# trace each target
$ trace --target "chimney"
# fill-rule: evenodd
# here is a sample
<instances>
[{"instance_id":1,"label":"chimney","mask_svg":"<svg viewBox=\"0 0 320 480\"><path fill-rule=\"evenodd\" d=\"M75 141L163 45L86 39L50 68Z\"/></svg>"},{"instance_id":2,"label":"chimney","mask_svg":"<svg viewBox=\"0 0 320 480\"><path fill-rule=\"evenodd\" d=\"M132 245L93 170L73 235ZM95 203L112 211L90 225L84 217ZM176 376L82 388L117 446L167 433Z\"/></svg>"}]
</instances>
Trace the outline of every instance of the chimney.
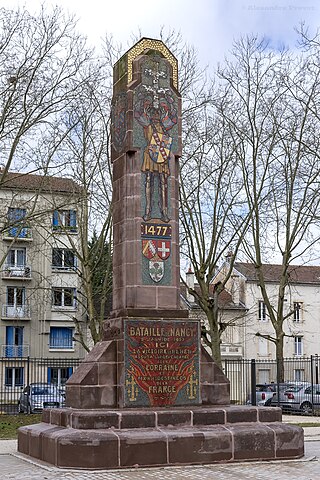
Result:
<instances>
[{"instance_id":1,"label":"chimney","mask_svg":"<svg viewBox=\"0 0 320 480\"><path fill-rule=\"evenodd\" d=\"M234 303L234 304L239 305L240 303L240 280L239 275L235 275L237 274L231 276L232 280L232 286L231 290L232 300Z\"/></svg>"},{"instance_id":2,"label":"chimney","mask_svg":"<svg viewBox=\"0 0 320 480\"><path fill-rule=\"evenodd\" d=\"M187 287L194 289L194 273L191 268L191 265L190 265L188 270L186 273L186 281ZM189 293L188 289L186 289L186 297L187 301L193 303L194 301L194 296Z\"/></svg>"}]
</instances>

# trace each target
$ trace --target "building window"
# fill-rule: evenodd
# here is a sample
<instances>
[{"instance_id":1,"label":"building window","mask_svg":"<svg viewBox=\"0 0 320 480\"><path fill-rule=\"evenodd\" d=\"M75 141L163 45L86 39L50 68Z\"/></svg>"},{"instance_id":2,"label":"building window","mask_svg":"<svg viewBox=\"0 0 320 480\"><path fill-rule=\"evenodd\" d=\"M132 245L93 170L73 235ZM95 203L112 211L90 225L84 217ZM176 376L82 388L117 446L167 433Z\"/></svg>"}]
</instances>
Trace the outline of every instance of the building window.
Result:
<instances>
[{"instance_id":1,"label":"building window","mask_svg":"<svg viewBox=\"0 0 320 480\"><path fill-rule=\"evenodd\" d=\"M24 327L18 326L6 326L6 338L5 353L5 357L20 357L24 356L23 337Z\"/></svg>"},{"instance_id":2,"label":"building window","mask_svg":"<svg viewBox=\"0 0 320 480\"><path fill-rule=\"evenodd\" d=\"M5 370L5 385L9 387L19 387L23 386L24 382L24 368L22 367L6 367Z\"/></svg>"},{"instance_id":3,"label":"building window","mask_svg":"<svg viewBox=\"0 0 320 480\"><path fill-rule=\"evenodd\" d=\"M5 306L3 304L2 313L5 317L12 318L29 318L30 313L27 303L26 305L25 291L25 287L13 287L9 286L11 287L7 287L7 302Z\"/></svg>"},{"instance_id":4,"label":"building window","mask_svg":"<svg viewBox=\"0 0 320 480\"><path fill-rule=\"evenodd\" d=\"M303 354L303 349L302 336L298 336L294 337L294 354L298 356L304 355Z\"/></svg>"},{"instance_id":5,"label":"building window","mask_svg":"<svg viewBox=\"0 0 320 480\"><path fill-rule=\"evenodd\" d=\"M53 296L52 300L53 304L53 307L62 308L76 308L76 289L74 288L66 288L68 287L60 288L56 287L54 288L53 289Z\"/></svg>"},{"instance_id":6,"label":"building window","mask_svg":"<svg viewBox=\"0 0 320 480\"><path fill-rule=\"evenodd\" d=\"M269 383L270 383L270 370L268 369L258 369L258 373L257 371L258 377L258 383L262 384Z\"/></svg>"},{"instance_id":7,"label":"building window","mask_svg":"<svg viewBox=\"0 0 320 480\"><path fill-rule=\"evenodd\" d=\"M7 214L7 220L8 224L7 227L6 235L10 237L21 238L31 238L31 229L25 225L26 210L19 208L9 208Z\"/></svg>"},{"instance_id":8,"label":"building window","mask_svg":"<svg viewBox=\"0 0 320 480\"><path fill-rule=\"evenodd\" d=\"M264 302L263 301L259 301L258 308L259 317L259 321L263 321L263 322L267 321L266 308L266 306Z\"/></svg>"},{"instance_id":9,"label":"building window","mask_svg":"<svg viewBox=\"0 0 320 480\"><path fill-rule=\"evenodd\" d=\"M25 267L26 263L26 249L24 248L19 248L15 249L9 249L7 256L6 262L7 266L12 267Z\"/></svg>"},{"instance_id":10,"label":"building window","mask_svg":"<svg viewBox=\"0 0 320 480\"><path fill-rule=\"evenodd\" d=\"M9 223L12 224L19 222L20 222L25 219L26 213L26 209L18 208L8 208L7 217Z\"/></svg>"},{"instance_id":11,"label":"building window","mask_svg":"<svg viewBox=\"0 0 320 480\"><path fill-rule=\"evenodd\" d=\"M66 270L74 269L76 266L76 257L72 249L65 249L53 248L52 253L52 268L57 269L68 269Z\"/></svg>"},{"instance_id":12,"label":"building window","mask_svg":"<svg viewBox=\"0 0 320 480\"><path fill-rule=\"evenodd\" d=\"M73 349L73 329L69 327L51 327L50 330L50 341L49 345L50 349Z\"/></svg>"},{"instance_id":13,"label":"building window","mask_svg":"<svg viewBox=\"0 0 320 480\"><path fill-rule=\"evenodd\" d=\"M23 287L7 287L7 304L10 306L14 306L19 307L24 305L25 303L25 288Z\"/></svg>"},{"instance_id":14,"label":"building window","mask_svg":"<svg viewBox=\"0 0 320 480\"><path fill-rule=\"evenodd\" d=\"M258 339L259 351L259 355L266 356L268 355L268 343L267 339L260 337Z\"/></svg>"},{"instance_id":15,"label":"building window","mask_svg":"<svg viewBox=\"0 0 320 480\"><path fill-rule=\"evenodd\" d=\"M294 369L294 381L297 382L301 382L305 381L304 370L302 369Z\"/></svg>"},{"instance_id":16,"label":"building window","mask_svg":"<svg viewBox=\"0 0 320 480\"><path fill-rule=\"evenodd\" d=\"M71 376L73 372L73 368L71 367L57 368L59 367L49 367L48 370L48 383L51 383L56 385L61 386L65 385L67 381Z\"/></svg>"},{"instance_id":17,"label":"building window","mask_svg":"<svg viewBox=\"0 0 320 480\"><path fill-rule=\"evenodd\" d=\"M77 228L76 215L76 211L74 210L55 210L53 213L53 229L55 230L59 230L61 231L66 230L69 232L75 232Z\"/></svg>"},{"instance_id":18,"label":"building window","mask_svg":"<svg viewBox=\"0 0 320 480\"><path fill-rule=\"evenodd\" d=\"M294 302L293 305L293 321L296 322L300 322L302 319L302 303L300 302Z\"/></svg>"}]
</instances>

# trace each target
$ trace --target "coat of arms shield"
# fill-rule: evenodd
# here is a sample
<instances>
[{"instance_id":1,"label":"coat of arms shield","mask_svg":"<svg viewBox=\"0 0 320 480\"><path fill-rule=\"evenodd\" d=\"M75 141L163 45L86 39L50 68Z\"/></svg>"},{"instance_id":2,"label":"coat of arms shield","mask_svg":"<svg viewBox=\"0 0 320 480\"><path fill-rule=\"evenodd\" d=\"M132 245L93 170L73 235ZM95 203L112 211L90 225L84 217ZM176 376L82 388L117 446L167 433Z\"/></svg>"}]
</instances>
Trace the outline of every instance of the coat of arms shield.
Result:
<instances>
[{"instance_id":1,"label":"coat of arms shield","mask_svg":"<svg viewBox=\"0 0 320 480\"><path fill-rule=\"evenodd\" d=\"M156 255L153 259L149 260L149 273L152 280L157 283L160 282L164 275L164 262L160 260L160 258Z\"/></svg>"},{"instance_id":2,"label":"coat of arms shield","mask_svg":"<svg viewBox=\"0 0 320 480\"><path fill-rule=\"evenodd\" d=\"M151 140L149 146L149 153L151 160L155 163L161 164L167 162L170 156L171 147L172 143L172 137L163 133L158 132L154 131L152 135Z\"/></svg>"}]
</instances>

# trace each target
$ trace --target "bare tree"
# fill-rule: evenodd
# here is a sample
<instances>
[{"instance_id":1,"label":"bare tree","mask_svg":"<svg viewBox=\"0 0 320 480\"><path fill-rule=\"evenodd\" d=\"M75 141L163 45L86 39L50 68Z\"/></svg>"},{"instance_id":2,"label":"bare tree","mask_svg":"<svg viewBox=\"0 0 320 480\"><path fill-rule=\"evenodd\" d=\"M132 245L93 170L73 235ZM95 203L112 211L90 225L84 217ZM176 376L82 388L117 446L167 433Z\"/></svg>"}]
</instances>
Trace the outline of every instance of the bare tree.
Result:
<instances>
[{"instance_id":1,"label":"bare tree","mask_svg":"<svg viewBox=\"0 0 320 480\"><path fill-rule=\"evenodd\" d=\"M0 187L8 192L15 182L12 172L37 173L39 181L31 187L33 194L25 202L20 194L14 193L6 207L25 207L24 225L31 224L46 236L48 245L52 247L63 247L62 235L58 246L52 227L45 219L52 218L52 211L65 211L71 206L79 211L78 225L80 240L80 245L69 230L65 227L65 247L73 249L79 260L77 270L82 282L82 293L78 299L83 308L83 318L76 323L78 338L84 347L89 348L84 333L88 320L93 343L101 339L102 320L107 293L101 296L100 308L93 304L92 278L105 248L109 244L109 261L112 257L111 228L111 174L109 160L109 117L112 87L109 57L97 58L92 50L87 47L85 39L77 33L75 19L56 7L49 12L44 5L36 16L24 9L15 11L0 9L1 36L0 41L0 130L1 164ZM60 176L74 179L79 187L69 196L50 195L50 176ZM36 288L47 291L50 300L52 286L47 279L39 279ZM89 250L88 241L94 230L99 232L98 241ZM20 227L21 220L10 219L10 227ZM106 272L105 293L110 289L110 275ZM52 252L48 247L46 254L51 256ZM111 53L112 42L106 52ZM1 227L8 228L8 222Z\"/></svg>"},{"instance_id":2,"label":"bare tree","mask_svg":"<svg viewBox=\"0 0 320 480\"><path fill-rule=\"evenodd\" d=\"M106 315L106 307L111 295L112 287L112 211L111 207L112 195L112 182L110 152L110 108L111 98L109 92L111 80L108 69L100 66L95 73L83 88L81 94L68 113L67 120L73 127L65 141L64 148L63 160L72 172L74 178L81 187L83 192L80 213L79 230L81 242L79 246L73 243L73 248L77 255L81 268L82 296L81 300L85 308L86 319L82 320L87 323L94 344L101 340L103 332L103 321ZM100 285L96 284L97 272L101 272L101 264L105 269L104 274L100 276ZM84 339L82 343L85 348L89 348ZM94 241L88 244L90 236ZM77 325L79 331L81 333L81 325ZM72 244L72 235L68 239Z\"/></svg>"},{"instance_id":3,"label":"bare tree","mask_svg":"<svg viewBox=\"0 0 320 480\"><path fill-rule=\"evenodd\" d=\"M184 127L184 142L185 148L180 167L180 194L182 237L182 252L194 271L199 289L189 290L206 315L208 327L205 343L209 346L216 362L221 366L221 354L220 350L221 338L229 323L221 320L219 297L224 290L231 274L235 258L247 229L251 211L245 205L243 180L236 156L236 149L227 124L220 112L224 107L224 90L218 90L215 95L198 110L196 115L190 115ZM218 268L224 261L229 256L228 268L219 282L212 284Z\"/></svg>"},{"instance_id":4,"label":"bare tree","mask_svg":"<svg viewBox=\"0 0 320 480\"><path fill-rule=\"evenodd\" d=\"M319 63L314 55L295 55L287 51L273 52L264 41L251 37L236 42L233 52L233 62L227 62L219 73L226 85L227 96L226 107L222 113L232 133L236 150L237 163L241 166L248 207L253 213L243 247L247 256L254 264L259 287L275 334L256 333L275 344L277 358L280 363L280 380L283 381L283 346L285 334L285 321L293 315L293 308L287 309L285 302L286 292L290 285L290 265L301 258L314 259L316 254L314 247L319 240L319 177L320 171L317 105L319 104ZM275 257L281 264L280 278L275 279L278 283L276 299L268 290L264 264Z\"/></svg>"}]
</instances>

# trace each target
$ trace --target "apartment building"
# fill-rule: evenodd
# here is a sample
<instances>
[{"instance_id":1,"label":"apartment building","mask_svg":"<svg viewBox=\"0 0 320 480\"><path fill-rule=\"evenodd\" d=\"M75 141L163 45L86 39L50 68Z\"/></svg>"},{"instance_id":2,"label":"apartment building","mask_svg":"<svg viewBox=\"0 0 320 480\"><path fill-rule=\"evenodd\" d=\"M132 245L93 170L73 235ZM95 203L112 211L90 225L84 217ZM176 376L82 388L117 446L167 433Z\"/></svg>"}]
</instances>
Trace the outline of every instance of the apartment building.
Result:
<instances>
[{"instance_id":1,"label":"apartment building","mask_svg":"<svg viewBox=\"0 0 320 480\"><path fill-rule=\"evenodd\" d=\"M267 310L262 298L254 265L250 263L242 263L238 262L234 266L232 273L219 299L219 308L221 320L229 324L222 338L221 350L222 358L241 358L266 360L275 359L275 347L273 343L256 334L270 335L274 337L274 330L268 315ZM320 336L320 266L313 266L291 265L289 269L289 281L285 291L284 331L286 335L284 341L284 357L297 359L305 357L315 356L320 354L319 340ZM276 309L281 265L273 264L266 264L263 266L268 296ZM192 315L200 315L203 322L205 322L205 317L195 302L190 299L190 295L186 293L183 297ZM229 270L229 265L224 265L217 273L212 282L217 283L225 274L225 269ZM268 382L267 373L260 372L259 382ZM299 380L299 372L296 372L296 379Z\"/></svg>"},{"instance_id":2,"label":"apartment building","mask_svg":"<svg viewBox=\"0 0 320 480\"><path fill-rule=\"evenodd\" d=\"M284 330L286 334L284 341L284 357L299 358L319 354L320 319L320 266L290 265L288 273L288 284L285 290ZM259 358L264 359L275 358L275 348L273 343L256 335L257 331L265 335L274 335L274 331L261 295L254 265L249 263L236 263L233 274L227 287L230 292L236 292L247 308L247 314L244 350L247 358ZM263 266L268 296L273 306L277 307L278 288L280 279L281 265L273 264L265 264Z\"/></svg>"},{"instance_id":3,"label":"apartment building","mask_svg":"<svg viewBox=\"0 0 320 480\"><path fill-rule=\"evenodd\" d=\"M76 252L80 244L78 225L81 214L81 190L75 182L65 178L13 173L4 175L0 171L0 275L0 357L7 359L45 358L49 360L39 380L63 384L72 373L73 367L68 365L68 360L83 358L85 353L77 339L75 320L81 325L85 336L85 313L81 299L79 268ZM16 368L14 361L11 366L7 363L4 371L0 372L0 385L16 387L25 384L26 370L23 362ZM54 359L65 359L61 367L55 367ZM50 358L53 366L50 368Z\"/></svg>"}]
</instances>

